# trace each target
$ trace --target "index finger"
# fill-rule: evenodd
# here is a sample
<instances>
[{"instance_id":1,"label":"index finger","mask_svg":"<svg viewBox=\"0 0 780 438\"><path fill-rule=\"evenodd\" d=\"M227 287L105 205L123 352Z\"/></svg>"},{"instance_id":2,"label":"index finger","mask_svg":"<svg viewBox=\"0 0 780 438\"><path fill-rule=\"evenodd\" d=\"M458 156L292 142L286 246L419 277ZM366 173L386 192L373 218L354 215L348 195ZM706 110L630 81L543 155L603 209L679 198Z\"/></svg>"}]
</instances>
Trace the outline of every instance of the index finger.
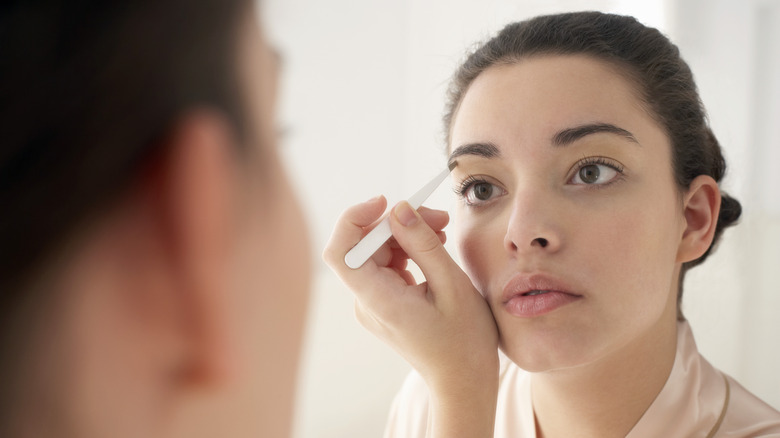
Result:
<instances>
[{"instance_id":1,"label":"index finger","mask_svg":"<svg viewBox=\"0 0 780 438\"><path fill-rule=\"evenodd\" d=\"M337 221L333 232L323 252L323 259L330 266L335 269L343 263L344 254L360 240L366 233L366 228L376 223L378 219L386 208L387 202L384 196L378 196L360 204L355 205L348 208L343 212Z\"/></svg>"}]
</instances>

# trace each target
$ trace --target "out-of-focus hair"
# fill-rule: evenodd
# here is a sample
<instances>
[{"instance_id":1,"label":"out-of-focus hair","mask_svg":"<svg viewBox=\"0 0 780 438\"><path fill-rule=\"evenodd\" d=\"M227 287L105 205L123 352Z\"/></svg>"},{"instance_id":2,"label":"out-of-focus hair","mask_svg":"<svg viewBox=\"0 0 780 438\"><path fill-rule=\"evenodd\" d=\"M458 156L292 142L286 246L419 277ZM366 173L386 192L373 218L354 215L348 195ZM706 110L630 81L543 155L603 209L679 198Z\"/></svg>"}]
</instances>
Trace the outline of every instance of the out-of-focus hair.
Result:
<instances>
[{"instance_id":1,"label":"out-of-focus hair","mask_svg":"<svg viewBox=\"0 0 780 438\"><path fill-rule=\"evenodd\" d=\"M19 313L33 298L29 285L37 280L50 260L75 233L112 205L154 155L161 153L159 140L180 115L190 107L210 107L227 115L240 139L245 134L244 107L238 83L237 62L239 30L251 8L248 0L137 0L115 1L8 0L0 4L0 359L0 397L8 401L7 387L15 379L11 359L19 355L13 349L24 344L26 315ZM0 422L5 412L0 405Z\"/></svg>"}]
</instances>

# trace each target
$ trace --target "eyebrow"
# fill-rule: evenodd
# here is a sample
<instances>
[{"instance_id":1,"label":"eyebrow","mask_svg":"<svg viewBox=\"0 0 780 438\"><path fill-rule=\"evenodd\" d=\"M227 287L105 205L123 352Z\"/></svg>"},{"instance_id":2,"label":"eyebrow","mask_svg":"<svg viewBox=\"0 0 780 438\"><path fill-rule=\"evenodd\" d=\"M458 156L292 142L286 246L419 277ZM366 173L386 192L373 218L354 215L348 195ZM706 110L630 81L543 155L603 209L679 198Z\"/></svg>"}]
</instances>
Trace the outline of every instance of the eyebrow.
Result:
<instances>
[{"instance_id":1,"label":"eyebrow","mask_svg":"<svg viewBox=\"0 0 780 438\"><path fill-rule=\"evenodd\" d=\"M576 127L564 129L555 134L552 139L553 146L567 146L589 135L600 133L608 133L618 135L640 146L640 144L632 133L624 129L608 123L596 123L581 125ZM502 157L500 150L495 144L488 142L478 142L476 143L469 143L459 146L453 150L448 159L448 164L450 164L458 157L466 155L472 155L490 159Z\"/></svg>"},{"instance_id":2,"label":"eyebrow","mask_svg":"<svg viewBox=\"0 0 780 438\"><path fill-rule=\"evenodd\" d=\"M487 158L493 158L500 157L501 154L499 149L495 144L487 142L489 143L470 143L459 146L453 150L448 159L448 164L450 164L458 157L466 155L472 155Z\"/></svg>"},{"instance_id":3,"label":"eyebrow","mask_svg":"<svg viewBox=\"0 0 780 438\"><path fill-rule=\"evenodd\" d=\"M552 140L552 144L556 146L567 146L589 135L600 133L608 133L618 135L638 145L640 144L632 133L624 129L608 123L596 123L592 124L587 124L571 128L564 129L553 136Z\"/></svg>"}]
</instances>

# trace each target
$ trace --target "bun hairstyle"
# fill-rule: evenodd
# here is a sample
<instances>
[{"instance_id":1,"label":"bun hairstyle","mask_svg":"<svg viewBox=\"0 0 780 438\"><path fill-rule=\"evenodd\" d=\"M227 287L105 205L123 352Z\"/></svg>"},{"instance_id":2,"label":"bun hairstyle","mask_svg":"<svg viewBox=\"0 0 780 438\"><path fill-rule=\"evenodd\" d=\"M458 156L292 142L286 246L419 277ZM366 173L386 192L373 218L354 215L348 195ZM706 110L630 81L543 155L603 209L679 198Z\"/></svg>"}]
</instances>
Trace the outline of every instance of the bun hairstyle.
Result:
<instances>
[{"instance_id":1,"label":"bun hairstyle","mask_svg":"<svg viewBox=\"0 0 780 438\"><path fill-rule=\"evenodd\" d=\"M509 24L494 37L476 48L455 72L450 85L443 121L448 146L453 120L464 95L475 78L492 65L511 64L537 55L586 55L613 64L635 85L649 111L666 131L672 146L672 164L677 185L681 191L686 190L698 175L708 175L720 182L726 170L726 164L719 144L710 127L689 66L680 56L679 49L657 30L643 25L631 17L595 12L576 12L538 17L526 21ZM684 276L687 270L703 262L715 247L725 228L734 224L740 217L742 205L735 199L722 192L720 212L713 241L710 247L701 257L683 265L679 280L678 305L678 318L684 318L679 310Z\"/></svg>"}]
</instances>

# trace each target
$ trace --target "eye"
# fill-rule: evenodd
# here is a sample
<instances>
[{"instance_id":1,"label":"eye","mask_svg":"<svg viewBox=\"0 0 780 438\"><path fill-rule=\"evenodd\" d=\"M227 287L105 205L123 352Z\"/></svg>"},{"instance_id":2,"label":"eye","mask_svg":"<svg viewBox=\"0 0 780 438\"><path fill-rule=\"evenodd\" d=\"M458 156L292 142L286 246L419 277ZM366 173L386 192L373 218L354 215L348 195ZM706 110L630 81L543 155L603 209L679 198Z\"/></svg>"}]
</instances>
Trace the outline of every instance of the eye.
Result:
<instances>
[{"instance_id":1,"label":"eye","mask_svg":"<svg viewBox=\"0 0 780 438\"><path fill-rule=\"evenodd\" d=\"M569 182L577 185L604 185L612 182L623 174L623 168L618 164L601 157L587 158L580 161L575 167L577 170Z\"/></svg>"},{"instance_id":2,"label":"eye","mask_svg":"<svg viewBox=\"0 0 780 438\"><path fill-rule=\"evenodd\" d=\"M456 192L464 201L467 205L474 206L478 206L484 204L493 199L505 194L504 189L483 179L470 176L459 185Z\"/></svg>"}]
</instances>

